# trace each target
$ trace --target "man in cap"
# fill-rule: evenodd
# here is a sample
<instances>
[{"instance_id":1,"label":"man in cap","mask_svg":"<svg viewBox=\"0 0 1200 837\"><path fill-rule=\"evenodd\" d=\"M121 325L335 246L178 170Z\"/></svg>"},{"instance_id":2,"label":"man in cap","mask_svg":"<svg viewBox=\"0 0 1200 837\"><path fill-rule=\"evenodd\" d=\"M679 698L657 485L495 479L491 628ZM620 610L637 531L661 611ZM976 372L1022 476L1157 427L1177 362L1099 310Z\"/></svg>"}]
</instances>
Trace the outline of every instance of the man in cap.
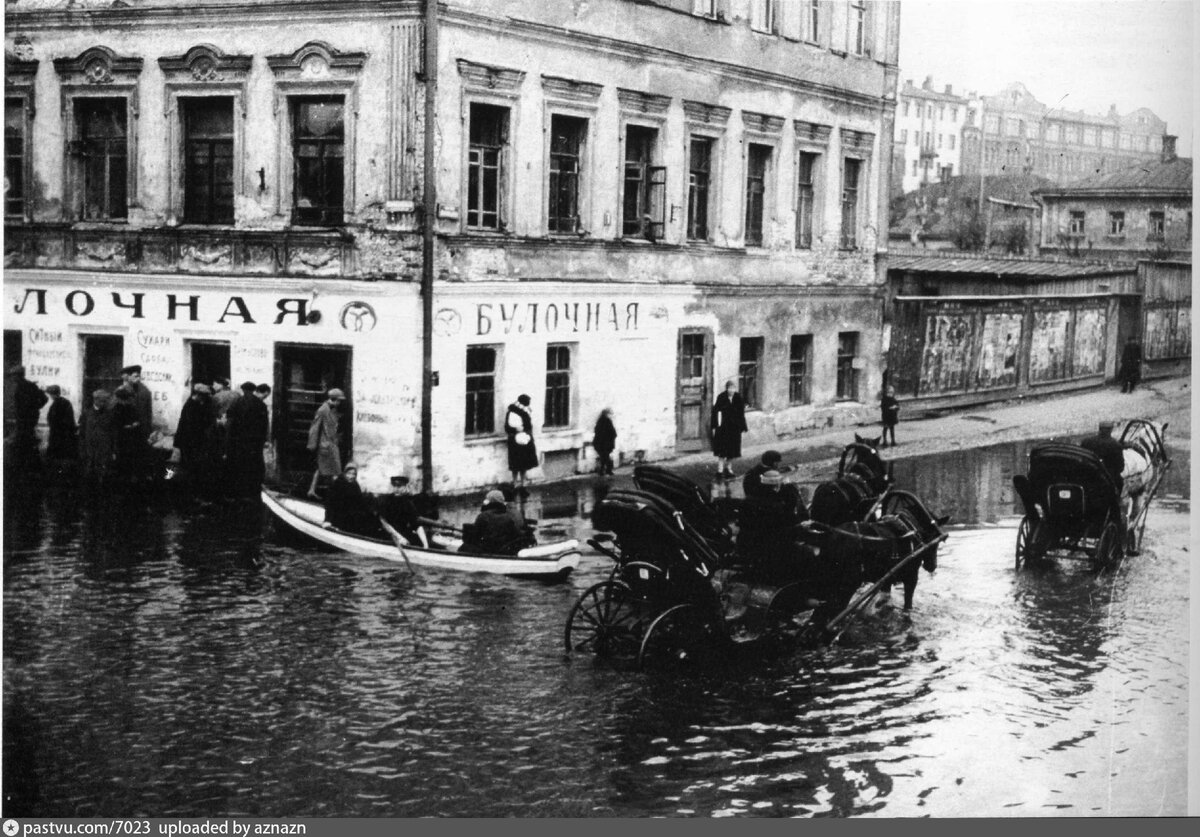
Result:
<instances>
[{"instance_id":1,"label":"man in cap","mask_svg":"<svg viewBox=\"0 0 1200 837\"><path fill-rule=\"evenodd\" d=\"M1097 435L1085 438L1079 442L1080 446L1096 454L1112 477L1119 493L1123 486L1122 474L1124 467L1124 446L1113 437L1114 421L1106 419L1099 422Z\"/></svg>"},{"instance_id":2,"label":"man in cap","mask_svg":"<svg viewBox=\"0 0 1200 837\"><path fill-rule=\"evenodd\" d=\"M762 454L759 464L755 465L746 475L743 480L743 488L745 497L763 496L770 492L762 486L762 476L768 471L773 470L781 472L786 469L781 467L782 455L778 450L768 450Z\"/></svg>"},{"instance_id":3,"label":"man in cap","mask_svg":"<svg viewBox=\"0 0 1200 837\"><path fill-rule=\"evenodd\" d=\"M307 448L316 454L316 466L307 495L312 498L319 499L316 489L321 477L336 478L342 473L341 460L338 406L345 400L345 394L341 389L333 388L327 392L327 400L318 408L310 425Z\"/></svg>"},{"instance_id":4,"label":"man in cap","mask_svg":"<svg viewBox=\"0 0 1200 837\"><path fill-rule=\"evenodd\" d=\"M92 488L99 487L111 477L116 443L116 430L111 406L112 394L106 389L97 389L92 393L91 404L81 411L79 425L79 442L82 455L83 475L88 486Z\"/></svg>"},{"instance_id":5,"label":"man in cap","mask_svg":"<svg viewBox=\"0 0 1200 837\"><path fill-rule=\"evenodd\" d=\"M134 406L137 411L139 423L144 436L148 439L153 428L153 397L151 392L142 381L142 365L133 364L122 369L121 373L124 385L132 392Z\"/></svg>"},{"instance_id":6,"label":"man in cap","mask_svg":"<svg viewBox=\"0 0 1200 837\"><path fill-rule=\"evenodd\" d=\"M382 497L379 503L379 516L400 533L410 545L428 545L420 529L419 519L420 515L412 496L410 482L407 476L398 475L390 478L391 493Z\"/></svg>"},{"instance_id":7,"label":"man in cap","mask_svg":"<svg viewBox=\"0 0 1200 837\"><path fill-rule=\"evenodd\" d=\"M269 437L270 417L265 402L271 392L271 387L266 384L255 385L249 382L242 384L242 394L230 409L228 416L229 450L228 459L231 487L235 496L258 496L265 474L263 451Z\"/></svg>"},{"instance_id":8,"label":"man in cap","mask_svg":"<svg viewBox=\"0 0 1200 837\"><path fill-rule=\"evenodd\" d=\"M503 493L496 489L487 492L481 511L477 517L470 532L471 537L464 541L463 551L497 554L514 554L529 544L530 539L508 512Z\"/></svg>"},{"instance_id":9,"label":"man in cap","mask_svg":"<svg viewBox=\"0 0 1200 837\"><path fill-rule=\"evenodd\" d=\"M794 527L808 517L795 485L785 484L782 472L769 468L760 475L758 492L748 496L740 508L738 521L739 525L738 546L741 559L761 569L786 567L794 557L796 549Z\"/></svg>"}]
</instances>

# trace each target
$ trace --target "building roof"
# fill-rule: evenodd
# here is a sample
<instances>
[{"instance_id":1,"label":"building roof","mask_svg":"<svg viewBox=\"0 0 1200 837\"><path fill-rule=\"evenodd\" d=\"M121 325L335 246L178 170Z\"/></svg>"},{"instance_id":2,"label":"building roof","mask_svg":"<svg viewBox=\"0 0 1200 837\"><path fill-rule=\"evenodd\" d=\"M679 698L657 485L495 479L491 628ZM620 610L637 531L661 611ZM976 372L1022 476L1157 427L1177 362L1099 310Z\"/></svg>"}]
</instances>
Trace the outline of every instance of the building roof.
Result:
<instances>
[{"instance_id":1,"label":"building roof","mask_svg":"<svg viewBox=\"0 0 1200 837\"><path fill-rule=\"evenodd\" d=\"M956 254L952 257L940 256L888 255L887 269L911 272L989 275L998 278L1074 278L1134 273L1136 269L1133 264L1119 265L1104 263L1089 263L992 257L979 257Z\"/></svg>"},{"instance_id":2,"label":"building roof","mask_svg":"<svg viewBox=\"0 0 1200 837\"><path fill-rule=\"evenodd\" d=\"M1176 158L1168 162L1153 160L1141 162L1116 171L1092 176L1067 186L1035 190L1034 195L1070 196L1118 192L1141 192L1148 191L1176 193L1180 195L1190 195L1192 191L1192 158Z\"/></svg>"}]
</instances>

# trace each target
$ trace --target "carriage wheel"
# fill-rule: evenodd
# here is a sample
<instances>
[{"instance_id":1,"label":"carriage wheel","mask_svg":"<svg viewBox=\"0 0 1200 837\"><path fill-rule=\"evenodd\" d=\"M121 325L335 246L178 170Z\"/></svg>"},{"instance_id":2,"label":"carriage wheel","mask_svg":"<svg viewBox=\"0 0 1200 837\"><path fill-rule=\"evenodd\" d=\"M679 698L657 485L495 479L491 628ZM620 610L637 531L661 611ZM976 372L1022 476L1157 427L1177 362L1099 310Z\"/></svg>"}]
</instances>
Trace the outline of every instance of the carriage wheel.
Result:
<instances>
[{"instance_id":1,"label":"carriage wheel","mask_svg":"<svg viewBox=\"0 0 1200 837\"><path fill-rule=\"evenodd\" d=\"M638 655L638 666L641 670L678 668L696 663L706 652L710 652L716 639L714 624L695 604L680 604L669 608L657 616L647 629L641 643Z\"/></svg>"},{"instance_id":2,"label":"carriage wheel","mask_svg":"<svg viewBox=\"0 0 1200 837\"><path fill-rule=\"evenodd\" d=\"M637 659L641 637L641 621L638 601L628 586L620 581L609 580L593 585L581 595L570 612L565 629L566 652L587 651L620 663L631 663Z\"/></svg>"},{"instance_id":3,"label":"carriage wheel","mask_svg":"<svg viewBox=\"0 0 1200 837\"><path fill-rule=\"evenodd\" d=\"M1015 552L1015 569L1019 570L1023 564L1027 564L1031 561L1036 561L1041 558L1044 551L1039 544L1041 538L1040 525L1032 516L1027 515L1022 518L1018 531Z\"/></svg>"},{"instance_id":4,"label":"carriage wheel","mask_svg":"<svg viewBox=\"0 0 1200 837\"><path fill-rule=\"evenodd\" d=\"M1093 564L1098 571L1103 571L1115 565L1123 556L1120 533L1117 525L1111 521L1104 525L1093 556Z\"/></svg>"}]
</instances>

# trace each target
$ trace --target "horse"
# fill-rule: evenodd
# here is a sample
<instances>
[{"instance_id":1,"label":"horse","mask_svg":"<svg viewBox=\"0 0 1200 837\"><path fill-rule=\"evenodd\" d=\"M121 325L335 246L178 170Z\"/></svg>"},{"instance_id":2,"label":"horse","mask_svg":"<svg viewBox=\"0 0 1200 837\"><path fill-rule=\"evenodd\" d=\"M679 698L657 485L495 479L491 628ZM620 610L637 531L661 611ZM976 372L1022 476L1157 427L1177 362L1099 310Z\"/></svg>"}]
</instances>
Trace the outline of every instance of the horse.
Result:
<instances>
[{"instance_id":1,"label":"horse","mask_svg":"<svg viewBox=\"0 0 1200 837\"><path fill-rule=\"evenodd\" d=\"M812 519L829 526L862 520L874 504L875 500L888 488L892 480L891 468L883 460L878 451L880 438L868 438L855 434L855 440L843 449L839 462L837 477L833 480L819 484L814 491L809 511Z\"/></svg>"}]
</instances>

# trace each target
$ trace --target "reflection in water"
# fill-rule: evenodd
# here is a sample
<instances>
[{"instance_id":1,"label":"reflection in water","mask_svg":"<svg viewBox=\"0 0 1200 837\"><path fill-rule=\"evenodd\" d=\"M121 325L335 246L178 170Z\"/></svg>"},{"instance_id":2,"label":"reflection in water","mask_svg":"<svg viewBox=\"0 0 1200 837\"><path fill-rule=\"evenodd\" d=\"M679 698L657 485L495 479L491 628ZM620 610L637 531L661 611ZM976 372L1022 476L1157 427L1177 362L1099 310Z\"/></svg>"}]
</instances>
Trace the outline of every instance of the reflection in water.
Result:
<instances>
[{"instance_id":1,"label":"reflection in water","mask_svg":"<svg viewBox=\"0 0 1200 837\"><path fill-rule=\"evenodd\" d=\"M1016 574L1011 564L1018 506L1010 476L1024 467L1028 446L1005 447L896 463L897 480L957 520L934 577L921 583L913 613L889 606L851 626L838 645L682 677L614 671L562 653L563 622L576 595L608 573L608 560L589 553L568 583L553 585L418 569L330 552L276 530L250 507L179 508L79 502L50 490L15 497L6 504L4 617L4 813L15 816L412 815L831 815L934 816L1183 813L1186 752L1177 731L1187 720L1187 537L1187 462L1178 462L1150 516L1144 553L1104 577L1073 561ZM542 538L589 535L588 515L608 482L583 482L526 500L525 514L539 520ZM474 502L447 511L467 519Z\"/></svg>"}]
</instances>

